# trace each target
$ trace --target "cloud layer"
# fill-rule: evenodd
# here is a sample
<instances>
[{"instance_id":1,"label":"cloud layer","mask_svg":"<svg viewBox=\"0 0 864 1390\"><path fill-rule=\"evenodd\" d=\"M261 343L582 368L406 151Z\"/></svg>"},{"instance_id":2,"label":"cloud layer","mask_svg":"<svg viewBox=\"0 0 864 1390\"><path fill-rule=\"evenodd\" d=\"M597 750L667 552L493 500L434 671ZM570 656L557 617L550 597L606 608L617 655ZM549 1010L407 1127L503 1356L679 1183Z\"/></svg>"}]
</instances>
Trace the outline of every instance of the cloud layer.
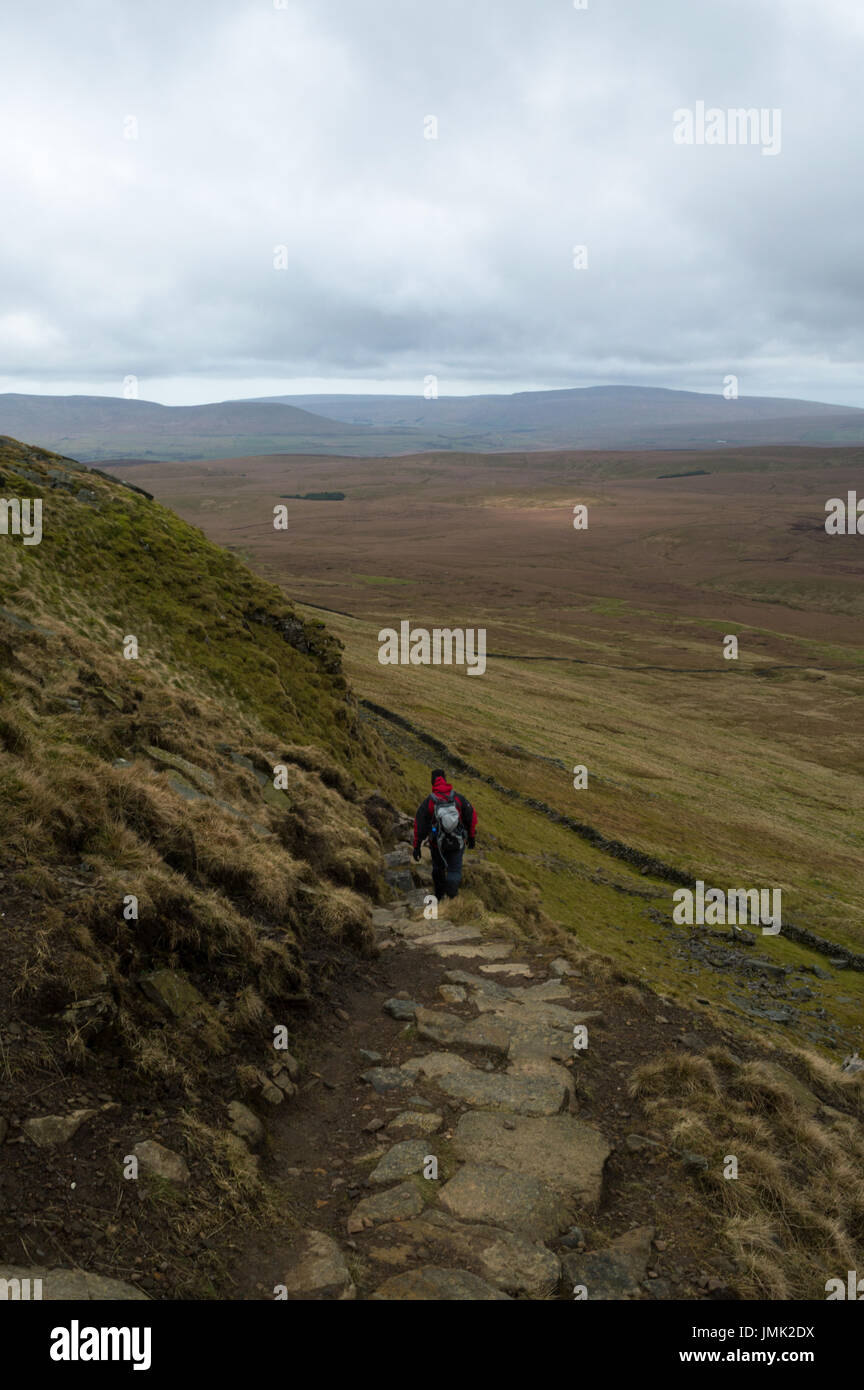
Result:
<instances>
[{"instance_id":1,"label":"cloud layer","mask_svg":"<svg viewBox=\"0 0 864 1390\"><path fill-rule=\"evenodd\" d=\"M442 391L623 381L720 391L726 373L738 374L743 394L792 394L864 406L860 78L864 17L857 0L733 0L710 8L684 0L591 0L585 11L561 0L290 0L278 10L272 1L201 0L27 5L21 0L4 15L4 77L0 100L0 179L5 192L0 281L0 389L120 392L132 373L150 398L191 401L292 389L292 383L421 391L425 374L438 373ZM756 145L675 144L673 113L701 102L709 108L764 108L782 113L782 148L770 158ZM587 247L587 269L574 268L575 246Z\"/></svg>"}]
</instances>

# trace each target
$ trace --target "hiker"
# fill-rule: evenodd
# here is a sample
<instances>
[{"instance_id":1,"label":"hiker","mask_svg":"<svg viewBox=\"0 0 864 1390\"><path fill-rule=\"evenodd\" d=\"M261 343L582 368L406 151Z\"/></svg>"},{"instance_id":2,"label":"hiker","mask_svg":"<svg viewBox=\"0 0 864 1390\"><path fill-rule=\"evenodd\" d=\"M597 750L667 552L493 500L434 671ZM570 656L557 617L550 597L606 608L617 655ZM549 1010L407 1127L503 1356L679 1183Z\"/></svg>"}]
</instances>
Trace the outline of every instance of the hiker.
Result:
<instances>
[{"instance_id":1,"label":"hiker","mask_svg":"<svg viewBox=\"0 0 864 1390\"><path fill-rule=\"evenodd\" d=\"M466 798L453 790L441 769L433 769L431 775L432 793L419 805L414 822L413 859L418 862L421 858L421 845L426 841L430 846L435 897L441 900L444 896L456 898L461 880L463 854L466 846L472 850L475 846L477 814Z\"/></svg>"}]
</instances>

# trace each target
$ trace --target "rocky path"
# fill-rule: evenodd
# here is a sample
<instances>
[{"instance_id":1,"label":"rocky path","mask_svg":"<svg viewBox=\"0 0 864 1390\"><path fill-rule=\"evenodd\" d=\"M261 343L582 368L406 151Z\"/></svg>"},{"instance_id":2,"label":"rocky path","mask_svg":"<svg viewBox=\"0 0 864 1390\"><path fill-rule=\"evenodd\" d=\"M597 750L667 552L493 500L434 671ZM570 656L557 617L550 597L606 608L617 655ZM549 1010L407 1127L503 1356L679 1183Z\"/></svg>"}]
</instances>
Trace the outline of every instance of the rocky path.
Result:
<instances>
[{"instance_id":1,"label":"rocky path","mask_svg":"<svg viewBox=\"0 0 864 1390\"><path fill-rule=\"evenodd\" d=\"M368 1180L375 1190L356 1205L346 1229L373 1263L411 1261L412 1267L385 1278L371 1296L378 1299L501 1299L513 1294L542 1299L555 1293L561 1278L561 1261L544 1242L567 1233L579 1210L597 1208L609 1145L600 1131L571 1115L573 1088L570 1070L575 1026L591 1021L566 982L567 962L556 961L549 977L538 981L527 961L513 960L513 941L483 938L478 927L414 919L412 895L376 915L383 948L398 942L411 950L429 952L450 966L433 1005L395 998L384 1005L388 1012L413 1023L419 1051L397 1067L372 1066L363 1077L380 1096L392 1097L394 1113L379 1132L384 1142ZM463 1110L452 1125L453 1102Z\"/></svg>"},{"instance_id":2,"label":"rocky path","mask_svg":"<svg viewBox=\"0 0 864 1390\"><path fill-rule=\"evenodd\" d=\"M401 1300L607 1299L704 1297L708 1283L723 1287L722 1270L707 1268L708 1238L696 1252L680 1239L672 1263L653 1220L653 1198L660 1197L667 1220L683 1230L692 1200L679 1173L649 1172L663 1146L649 1137L627 1134L626 1088L609 1080L614 1102L592 1106L580 1081L580 1047L605 1020L567 959L516 941L505 918L471 921L425 920L422 888L373 913L385 982L402 987L363 996L368 1015L345 1049L332 1049L306 1113L287 1113L276 1153L299 1222L288 1238L275 1231L246 1264L247 1297ZM620 1172L639 1152L640 1174L633 1182ZM606 1197L604 1234L597 1241L597 1218ZM614 1151L620 1151L619 1173L609 1183ZM684 1253L697 1256L688 1267L680 1262ZM610 1184L616 1207L609 1221Z\"/></svg>"}]
</instances>

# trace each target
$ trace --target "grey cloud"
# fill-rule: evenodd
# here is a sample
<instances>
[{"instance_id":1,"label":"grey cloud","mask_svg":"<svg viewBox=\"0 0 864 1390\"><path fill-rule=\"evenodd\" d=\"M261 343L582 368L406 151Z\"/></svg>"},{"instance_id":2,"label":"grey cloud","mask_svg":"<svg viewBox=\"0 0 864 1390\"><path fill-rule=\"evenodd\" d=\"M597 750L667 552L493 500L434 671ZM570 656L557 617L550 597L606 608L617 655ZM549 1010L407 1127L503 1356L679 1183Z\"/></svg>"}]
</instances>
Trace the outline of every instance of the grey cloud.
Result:
<instances>
[{"instance_id":1,"label":"grey cloud","mask_svg":"<svg viewBox=\"0 0 864 1390\"><path fill-rule=\"evenodd\" d=\"M207 399L206 380L335 377L418 383L428 371L484 387L530 382L558 386L617 380L719 390L718 373L739 372L745 393L805 395L863 405L864 323L860 261L862 119L857 99L864 26L853 0L734 0L722 6L694 6L691 0L591 0L585 12L562 0L412 0L299 0L280 11L267 2L105 3L10 6L4 18L4 84L0 99L0 171L7 210L0 266L0 375L4 383L121 380L125 376L197 379L194 399ZM710 106L781 108L783 151L771 160L753 148L675 146L671 113L701 100ZM572 269L572 248L588 245L589 270ZM423 140L426 115L439 118L439 139ZM288 269L272 269L276 245L287 247ZM138 140L123 140L123 121L138 120Z\"/></svg>"}]
</instances>

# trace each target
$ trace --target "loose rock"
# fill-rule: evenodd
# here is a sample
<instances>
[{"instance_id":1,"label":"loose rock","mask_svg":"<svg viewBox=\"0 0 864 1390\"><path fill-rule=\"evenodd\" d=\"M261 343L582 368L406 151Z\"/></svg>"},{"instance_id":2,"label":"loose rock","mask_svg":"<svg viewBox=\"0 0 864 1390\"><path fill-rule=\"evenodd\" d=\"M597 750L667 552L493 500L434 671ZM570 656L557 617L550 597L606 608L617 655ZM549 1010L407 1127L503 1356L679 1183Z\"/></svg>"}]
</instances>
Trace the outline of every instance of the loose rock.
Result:
<instances>
[{"instance_id":1,"label":"loose rock","mask_svg":"<svg viewBox=\"0 0 864 1390\"><path fill-rule=\"evenodd\" d=\"M155 1141L149 1140L137 1143L131 1152L138 1159L139 1165L144 1171L174 1183L183 1184L189 1181L190 1173L185 1160L179 1155Z\"/></svg>"},{"instance_id":2,"label":"loose rock","mask_svg":"<svg viewBox=\"0 0 864 1390\"><path fill-rule=\"evenodd\" d=\"M40 1147L49 1147L65 1143L73 1136L84 1122L98 1113L96 1109L81 1109L64 1116L52 1115L32 1118L24 1121L21 1127L24 1133Z\"/></svg>"},{"instance_id":3,"label":"loose rock","mask_svg":"<svg viewBox=\"0 0 864 1390\"><path fill-rule=\"evenodd\" d=\"M427 1141L422 1140L407 1140L396 1144L385 1154L368 1178L371 1183L385 1183L402 1179L422 1170L429 1152Z\"/></svg>"},{"instance_id":4,"label":"loose rock","mask_svg":"<svg viewBox=\"0 0 864 1390\"><path fill-rule=\"evenodd\" d=\"M342 1253L335 1241L324 1233L306 1229L290 1251L288 1268L282 1279L288 1300L350 1300L356 1298L356 1290Z\"/></svg>"},{"instance_id":5,"label":"loose rock","mask_svg":"<svg viewBox=\"0 0 864 1390\"><path fill-rule=\"evenodd\" d=\"M255 1147L263 1142L265 1135L264 1127L260 1120L249 1108L239 1101L233 1101L227 1106L231 1130L241 1139Z\"/></svg>"},{"instance_id":6,"label":"loose rock","mask_svg":"<svg viewBox=\"0 0 864 1390\"><path fill-rule=\"evenodd\" d=\"M352 1234L368 1227L386 1222L399 1222L418 1215L423 1211L424 1205L422 1198L415 1185L410 1182L405 1182L394 1188L375 1194L364 1199L358 1204L348 1221L348 1233Z\"/></svg>"}]
</instances>

